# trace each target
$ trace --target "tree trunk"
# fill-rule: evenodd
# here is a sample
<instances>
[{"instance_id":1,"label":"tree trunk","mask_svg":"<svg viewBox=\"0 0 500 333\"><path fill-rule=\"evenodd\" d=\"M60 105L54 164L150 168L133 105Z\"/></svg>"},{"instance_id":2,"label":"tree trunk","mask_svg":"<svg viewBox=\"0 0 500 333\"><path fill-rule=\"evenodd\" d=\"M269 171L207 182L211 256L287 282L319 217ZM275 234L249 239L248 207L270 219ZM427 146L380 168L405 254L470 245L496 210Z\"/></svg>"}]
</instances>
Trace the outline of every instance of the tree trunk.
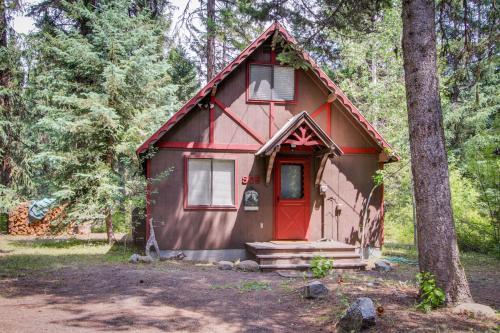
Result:
<instances>
[{"instance_id":1,"label":"tree trunk","mask_svg":"<svg viewBox=\"0 0 500 333\"><path fill-rule=\"evenodd\" d=\"M214 77L215 73L215 0L207 0L207 43L206 47L207 47L206 53L207 61L207 83Z\"/></svg>"},{"instance_id":2,"label":"tree trunk","mask_svg":"<svg viewBox=\"0 0 500 333\"><path fill-rule=\"evenodd\" d=\"M6 135L4 140L0 140L0 150L4 152L1 157L0 166L0 185L9 186L12 180L11 155L11 145L12 131L10 126L6 125L4 129ZM6 0L0 0L0 50L2 52L8 48L8 20L7 9L8 11ZM11 108L9 94L3 94L0 97L0 112L2 120L8 119L11 112ZM9 91L11 82L10 63L5 68L0 70L0 87L5 91Z\"/></svg>"},{"instance_id":3,"label":"tree trunk","mask_svg":"<svg viewBox=\"0 0 500 333\"><path fill-rule=\"evenodd\" d=\"M106 213L105 222L106 226L107 240L109 244L111 244L115 242L116 240L113 229L112 217L112 213L110 209L108 209Z\"/></svg>"},{"instance_id":4,"label":"tree trunk","mask_svg":"<svg viewBox=\"0 0 500 333\"><path fill-rule=\"evenodd\" d=\"M412 170L414 182L418 235L419 265L421 271L426 271L435 275L438 286L444 290L448 303L453 303L471 300L471 295L464 271L460 263L452 212L448 168L438 84L436 60L435 3L430 0L404 0L402 16L403 24L403 51L411 152Z\"/></svg>"}]
</instances>

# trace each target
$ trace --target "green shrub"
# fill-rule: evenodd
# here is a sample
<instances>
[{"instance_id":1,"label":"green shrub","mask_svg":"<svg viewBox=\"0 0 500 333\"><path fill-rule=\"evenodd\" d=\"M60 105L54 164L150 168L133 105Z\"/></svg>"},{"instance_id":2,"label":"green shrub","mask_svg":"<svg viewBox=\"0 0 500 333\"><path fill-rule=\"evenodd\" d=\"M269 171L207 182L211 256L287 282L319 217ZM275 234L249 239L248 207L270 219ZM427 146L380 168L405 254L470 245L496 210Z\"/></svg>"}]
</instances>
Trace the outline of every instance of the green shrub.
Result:
<instances>
[{"instance_id":1,"label":"green shrub","mask_svg":"<svg viewBox=\"0 0 500 333\"><path fill-rule=\"evenodd\" d=\"M311 262L311 270L315 278L320 278L324 277L330 273L333 269L333 261L332 259L328 259L321 256L314 256Z\"/></svg>"},{"instance_id":2,"label":"green shrub","mask_svg":"<svg viewBox=\"0 0 500 333\"><path fill-rule=\"evenodd\" d=\"M420 299L420 303L417 304L417 308L425 312L428 312L444 304L445 300L445 296L444 291L440 288L436 286L435 279L431 273L427 272L421 272L416 275L416 279L419 286L421 292Z\"/></svg>"}]
</instances>

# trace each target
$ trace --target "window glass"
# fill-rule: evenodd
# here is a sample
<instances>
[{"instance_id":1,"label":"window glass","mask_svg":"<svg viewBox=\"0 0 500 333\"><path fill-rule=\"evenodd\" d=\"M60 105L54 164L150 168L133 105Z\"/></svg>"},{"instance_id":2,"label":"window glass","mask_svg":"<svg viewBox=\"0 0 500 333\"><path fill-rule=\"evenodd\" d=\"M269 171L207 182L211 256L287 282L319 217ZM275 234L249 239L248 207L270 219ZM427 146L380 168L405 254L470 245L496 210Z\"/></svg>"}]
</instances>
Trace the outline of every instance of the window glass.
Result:
<instances>
[{"instance_id":1,"label":"window glass","mask_svg":"<svg viewBox=\"0 0 500 333\"><path fill-rule=\"evenodd\" d=\"M269 65L251 64L250 66L249 91L249 100L256 100L290 101L294 100L295 92L295 70L291 67Z\"/></svg>"},{"instance_id":2,"label":"window glass","mask_svg":"<svg viewBox=\"0 0 500 333\"><path fill-rule=\"evenodd\" d=\"M234 205L234 161L228 160L213 160L213 171L212 186L213 190L212 197L212 205Z\"/></svg>"},{"instance_id":3,"label":"window glass","mask_svg":"<svg viewBox=\"0 0 500 333\"><path fill-rule=\"evenodd\" d=\"M299 164L282 164L281 167L281 192L280 197L283 199L299 199L304 197L303 189L303 165Z\"/></svg>"},{"instance_id":4,"label":"window glass","mask_svg":"<svg viewBox=\"0 0 500 333\"><path fill-rule=\"evenodd\" d=\"M189 158L188 162L187 197L187 206L234 206L235 202L235 160L217 160L206 158Z\"/></svg>"},{"instance_id":5,"label":"window glass","mask_svg":"<svg viewBox=\"0 0 500 333\"><path fill-rule=\"evenodd\" d=\"M250 65L250 72L249 95L250 99L259 100L271 100L272 96L271 93L272 71L272 66L268 65Z\"/></svg>"},{"instance_id":6,"label":"window glass","mask_svg":"<svg viewBox=\"0 0 500 333\"><path fill-rule=\"evenodd\" d=\"M295 80L294 75L294 68L290 67L274 66L273 86L272 99L278 101L285 101L294 99Z\"/></svg>"},{"instance_id":7,"label":"window glass","mask_svg":"<svg viewBox=\"0 0 500 333\"><path fill-rule=\"evenodd\" d=\"M188 205L210 205L211 197L210 199L211 187L211 159L188 159Z\"/></svg>"}]
</instances>

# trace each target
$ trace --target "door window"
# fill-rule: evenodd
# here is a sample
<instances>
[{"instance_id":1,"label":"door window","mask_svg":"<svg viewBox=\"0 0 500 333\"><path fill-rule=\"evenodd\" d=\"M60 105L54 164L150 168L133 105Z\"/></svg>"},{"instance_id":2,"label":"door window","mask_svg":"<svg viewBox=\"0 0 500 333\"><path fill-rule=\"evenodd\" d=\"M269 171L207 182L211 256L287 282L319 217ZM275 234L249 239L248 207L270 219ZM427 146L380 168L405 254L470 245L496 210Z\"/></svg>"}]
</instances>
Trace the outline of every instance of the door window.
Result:
<instances>
[{"instance_id":1,"label":"door window","mask_svg":"<svg viewBox=\"0 0 500 333\"><path fill-rule=\"evenodd\" d=\"M304 197L303 184L303 164L281 164L281 190L280 199L300 199Z\"/></svg>"}]
</instances>

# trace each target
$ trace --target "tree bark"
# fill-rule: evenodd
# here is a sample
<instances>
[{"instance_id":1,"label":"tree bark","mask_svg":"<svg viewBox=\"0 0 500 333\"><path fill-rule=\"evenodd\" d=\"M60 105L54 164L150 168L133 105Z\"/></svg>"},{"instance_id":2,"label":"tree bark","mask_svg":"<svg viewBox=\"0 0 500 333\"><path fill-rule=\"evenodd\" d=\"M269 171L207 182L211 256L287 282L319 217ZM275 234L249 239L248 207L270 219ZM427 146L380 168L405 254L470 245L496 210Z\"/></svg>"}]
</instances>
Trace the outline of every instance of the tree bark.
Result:
<instances>
[{"instance_id":1,"label":"tree bark","mask_svg":"<svg viewBox=\"0 0 500 333\"><path fill-rule=\"evenodd\" d=\"M403 53L410 139L410 146L416 208L418 235L419 265L421 271L429 272L435 275L438 286L444 290L448 304L472 300L465 273L460 263L452 212L447 157L444 138L436 61L435 4L434 0L404 0L402 13L403 29Z\"/></svg>"},{"instance_id":2,"label":"tree bark","mask_svg":"<svg viewBox=\"0 0 500 333\"><path fill-rule=\"evenodd\" d=\"M206 53L207 61L207 83L215 76L215 0L207 0L207 43L206 47L207 47Z\"/></svg>"},{"instance_id":3,"label":"tree bark","mask_svg":"<svg viewBox=\"0 0 500 333\"><path fill-rule=\"evenodd\" d=\"M6 135L5 140L0 140L0 148L3 152L0 163L0 184L7 186L11 185L12 179L11 154L11 145L12 131L10 126L6 125L4 129ZM0 50L8 48L8 6L5 0L0 0ZM8 119L11 112L11 106L9 94L3 94L0 98L0 112L2 120ZM0 85L5 91L9 91L11 84L11 78L10 63L5 68L0 70Z\"/></svg>"},{"instance_id":4,"label":"tree bark","mask_svg":"<svg viewBox=\"0 0 500 333\"><path fill-rule=\"evenodd\" d=\"M107 238L107 240L109 244L113 244L116 240L113 229L112 217L112 213L111 210L107 210L105 219Z\"/></svg>"}]
</instances>

